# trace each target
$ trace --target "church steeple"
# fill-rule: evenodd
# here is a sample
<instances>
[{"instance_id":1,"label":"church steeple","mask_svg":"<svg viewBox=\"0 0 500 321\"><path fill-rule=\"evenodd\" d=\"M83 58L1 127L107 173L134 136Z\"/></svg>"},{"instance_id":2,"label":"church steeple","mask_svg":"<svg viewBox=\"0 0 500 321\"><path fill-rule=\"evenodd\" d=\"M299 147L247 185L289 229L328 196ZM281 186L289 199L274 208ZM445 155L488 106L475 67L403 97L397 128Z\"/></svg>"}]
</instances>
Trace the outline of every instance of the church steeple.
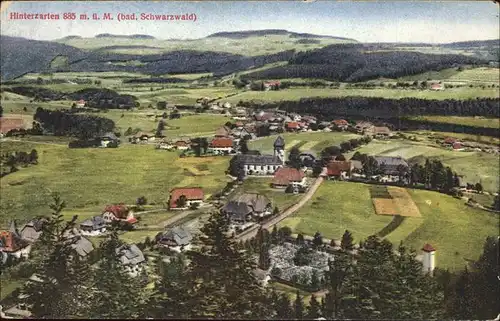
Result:
<instances>
[{"instance_id":1,"label":"church steeple","mask_svg":"<svg viewBox=\"0 0 500 321\"><path fill-rule=\"evenodd\" d=\"M285 142L282 136L278 136L273 145L274 147L274 155L279 157L282 161L284 165L285 159L285 152L284 154L285 148Z\"/></svg>"}]
</instances>

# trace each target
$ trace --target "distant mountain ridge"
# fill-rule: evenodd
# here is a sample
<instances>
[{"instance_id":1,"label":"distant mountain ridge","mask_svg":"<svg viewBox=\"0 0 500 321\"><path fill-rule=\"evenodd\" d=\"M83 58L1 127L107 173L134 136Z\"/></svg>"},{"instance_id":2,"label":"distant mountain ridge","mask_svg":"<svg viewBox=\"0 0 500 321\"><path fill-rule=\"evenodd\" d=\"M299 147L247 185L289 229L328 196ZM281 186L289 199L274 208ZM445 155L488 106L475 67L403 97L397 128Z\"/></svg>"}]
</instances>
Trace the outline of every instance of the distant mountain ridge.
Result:
<instances>
[{"instance_id":1,"label":"distant mountain ridge","mask_svg":"<svg viewBox=\"0 0 500 321\"><path fill-rule=\"evenodd\" d=\"M206 38L221 37L223 38L240 39L256 36L277 35L288 35L292 38L315 38L347 40L350 40L354 42L358 41L354 39L334 36L323 35L319 35L308 33L301 33L293 32L283 29L264 29L262 30L249 30L245 31L223 32L219 32L208 35Z\"/></svg>"},{"instance_id":2,"label":"distant mountain ridge","mask_svg":"<svg viewBox=\"0 0 500 321\"><path fill-rule=\"evenodd\" d=\"M156 38L150 35L141 34L123 35L118 35L107 33L102 33L104 34L99 34L94 37L97 38L117 38L136 39L156 39Z\"/></svg>"}]
</instances>

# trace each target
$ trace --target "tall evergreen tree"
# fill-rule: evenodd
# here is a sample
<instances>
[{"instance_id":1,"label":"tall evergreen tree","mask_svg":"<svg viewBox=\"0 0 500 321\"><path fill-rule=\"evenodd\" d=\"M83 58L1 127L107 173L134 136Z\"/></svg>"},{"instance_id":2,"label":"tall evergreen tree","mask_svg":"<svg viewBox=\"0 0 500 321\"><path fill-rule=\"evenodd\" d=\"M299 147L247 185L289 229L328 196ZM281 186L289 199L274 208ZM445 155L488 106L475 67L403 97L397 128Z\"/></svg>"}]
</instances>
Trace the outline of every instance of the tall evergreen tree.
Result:
<instances>
[{"instance_id":1,"label":"tall evergreen tree","mask_svg":"<svg viewBox=\"0 0 500 321\"><path fill-rule=\"evenodd\" d=\"M321 307L319 302L314 294L313 293L310 299L309 304L307 308L307 319L311 319L312 320L321 317Z\"/></svg>"},{"instance_id":2,"label":"tall evergreen tree","mask_svg":"<svg viewBox=\"0 0 500 321\"><path fill-rule=\"evenodd\" d=\"M353 237L351 232L347 230L346 230L343 235L341 241L341 249L343 249L345 251L352 251L354 248Z\"/></svg>"},{"instance_id":3,"label":"tall evergreen tree","mask_svg":"<svg viewBox=\"0 0 500 321\"><path fill-rule=\"evenodd\" d=\"M303 297L301 296L299 291L297 290L296 294L296 298L294 304L295 319L303 319L305 310L304 308Z\"/></svg>"},{"instance_id":4,"label":"tall evergreen tree","mask_svg":"<svg viewBox=\"0 0 500 321\"><path fill-rule=\"evenodd\" d=\"M294 319L294 312L292 309L291 303L289 298L287 294L283 293L282 293L280 297L279 296L278 306L276 310L276 315L278 319L283 319L285 320Z\"/></svg>"},{"instance_id":5,"label":"tall evergreen tree","mask_svg":"<svg viewBox=\"0 0 500 321\"><path fill-rule=\"evenodd\" d=\"M268 306L268 297L253 274L257 264L249 252L236 250L234 237L229 234L229 222L221 213L213 213L201 230L203 234L200 239L202 245L200 250L187 252L187 256L190 262L186 273L183 278L187 279L188 285L184 290L189 294L190 298L186 304L191 318L213 317L218 318L261 318L268 316L271 312Z\"/></svg>"}]
</instances>

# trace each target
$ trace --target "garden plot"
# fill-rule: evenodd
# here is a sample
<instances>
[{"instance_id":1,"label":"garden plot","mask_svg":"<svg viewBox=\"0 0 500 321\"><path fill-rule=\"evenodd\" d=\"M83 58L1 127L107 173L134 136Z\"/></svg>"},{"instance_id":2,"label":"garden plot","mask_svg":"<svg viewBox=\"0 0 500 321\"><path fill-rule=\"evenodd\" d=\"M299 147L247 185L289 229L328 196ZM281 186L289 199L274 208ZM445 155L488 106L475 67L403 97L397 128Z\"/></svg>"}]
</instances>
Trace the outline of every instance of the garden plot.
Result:
<instances>
[{"instance_id":1,"label":"garden plot","mask_svg":"<svg viewBox=\"0 0 500 321\"><path fill-rule=\"evenodd\" d=\"M420 211L409 194L406 189L392 186L372 186L370 189L370 193L376 214L381 215L391 215L395 216L397 215L407 217L421 217Z\"/></svg>"}]
</instances>

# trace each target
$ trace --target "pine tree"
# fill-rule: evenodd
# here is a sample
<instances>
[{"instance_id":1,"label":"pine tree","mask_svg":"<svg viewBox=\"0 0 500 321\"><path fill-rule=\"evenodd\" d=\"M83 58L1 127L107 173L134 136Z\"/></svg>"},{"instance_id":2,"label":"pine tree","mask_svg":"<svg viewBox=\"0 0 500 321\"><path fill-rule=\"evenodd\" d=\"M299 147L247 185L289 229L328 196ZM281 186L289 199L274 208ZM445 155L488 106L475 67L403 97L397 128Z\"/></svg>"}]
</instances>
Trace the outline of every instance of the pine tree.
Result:
<instances>
[{"instance_id":1,"label":"pine tree","mask_svg":"<svg viewBox=\"0 0 500 321\"><path fill-rule=\"evenodd\" d=\"M298 290L297 289L296 296L296 297L294 305L295 319L303 319L304 317L304 308L303 299Z\"/></svg>"},{"instance_id":2,"label":"pine tree","mask_svg":"<svg viewBox=\"0 0 500 321\"><path fill-rule=\"evenodd\" d=\"M309 302L309 305L307 309L307 319L315 319L321 317L321 307L315 295L313 293Z\"/></svg>"},{"instance_id":3,"label":"pine tree","mask_svg":"<svg viewBox=\"0 0 500 321\"><path fill-rule=\"evenodd\" d=\"M271 264L271 260L269 252L270 247L270 243L266 242L267 243L262 244L260 250L259 256L259 260L258 264L260 268L264 270L268 270L270 268Z\"/></svg>"},{"instance_id":4,"label":"pine tree","mask_svg":"<svg viewBox=\"0 0 500 321\"><path fill-rule=\"evenodd\" d=\"M315 268L312 272L311 277L310 287L314 290L318 290L320 286L320 281L317 270Z\"/></svg>"},{"instance_id":5,"label":"pine tree","mask_svg":"<svg viewBox=\"0 0 500 321\"><path fill-rule=\"evenodd\" d=\"M353 238L352 234L350 231L346 230L343 235L341 241L341 249L343 249L345 251L351 251L354 249Z\"/></svg>"},{"instance_id":6,"label":"pine tree","mask_svg":"<svg viewBox=\"0 0 500 321\"><path fill-rule=\"evenodd\" d=\"M318 247L319 247L323 245L323 242L321 234L318 232L316 232L313 238L313 246Z\"/></svg>"},{"instance_id":7,"label":"pine tree","mask_svg":"<svg viewBox=\"0 0 500 321\"><path fill-rule=\"evenodd\" d=\"M283 293L282 293L280 297L279 296L278 306L276 310L276 315L278 319L285 319L285 320L294 318L294 313L292 309L290 300L287 294Z\"/></svg>"},{"instance_id":8,"label":"pine tree","mask_svg":"<svg viewBox=\"0 0 500 321\"><path fill-rule=\"evenodd\" d=\"M275 245L279 244L279 236L278 232L277 227L278 226L274 225L271 234L271 243Z\"/></svg>"},{"instance_id":9,"label":"pine tree","mask_svg":"<svg viewBox=\"0 0 500 321\"><path fill-rule=\"evenodd\" d=\"M300 232L297 236L296 240L296 244L299 245L304 245L305 243L304 237Z\"/></svg>"},{"instance_id":10,"label":"pine tree","mask_svg":"<svg viewBox=\"0 0 500 321\"><path fill-rule=\"evenodd\" d=\"M190 261L185 277L188 283L186 290L191 296L186 305L189 317L194 318L210 317L221 318L263 318L271 313L267 304L268 298L253 273L257 265L249 252L236 250L234 238L229 235L229 223L222 214L214 212L201 230L203 234L200 239L203 245L200 250L187 252L187 256Z\"/></svg>"},{"instance_id":11,"label":"pine tree","mask_svg":"<svg viewBox=\"0 0 500 321\"><path fill-rule=\"evenodd\" d=\"M66 223L63 218L62 212L65 207L65 204L56 193L53 197L53 203L49 206L52 210L52 215L43 226L43 232L36 247L33 252L32 261L35 266L35 275L40 281L31 280L23 287L22 292L28 296L24 301L29 307L32 313L35 318L63 318L76 317L81 314L81 307L86 303L73 304L79 299L85 297L83 285L75 284L74 279L76 275L72 270L75 264L74 254L68 233L73 228L76 217Z\"/></svg>"},{"instance_id":12,"label":"pine tree","mask_svg":"<svg viewBox=\"0 0 500 321\"><path fill-rule=\"evenodd\" d=\"M113 230L110 234L107 239L100 244L99 251L101 254L101 258L94 271L93 284L94 293L93 298L94 305L92 311L92 317L109 318L137 318L143 314L138 303L142 300L141 296L143 291L138 278L131 277L120 260L120 253L116 250L120 248L125 244L118 238L117 230ZM134 298L134 304L130 304L129 298Z\"/></svg>"}]
</instances>

